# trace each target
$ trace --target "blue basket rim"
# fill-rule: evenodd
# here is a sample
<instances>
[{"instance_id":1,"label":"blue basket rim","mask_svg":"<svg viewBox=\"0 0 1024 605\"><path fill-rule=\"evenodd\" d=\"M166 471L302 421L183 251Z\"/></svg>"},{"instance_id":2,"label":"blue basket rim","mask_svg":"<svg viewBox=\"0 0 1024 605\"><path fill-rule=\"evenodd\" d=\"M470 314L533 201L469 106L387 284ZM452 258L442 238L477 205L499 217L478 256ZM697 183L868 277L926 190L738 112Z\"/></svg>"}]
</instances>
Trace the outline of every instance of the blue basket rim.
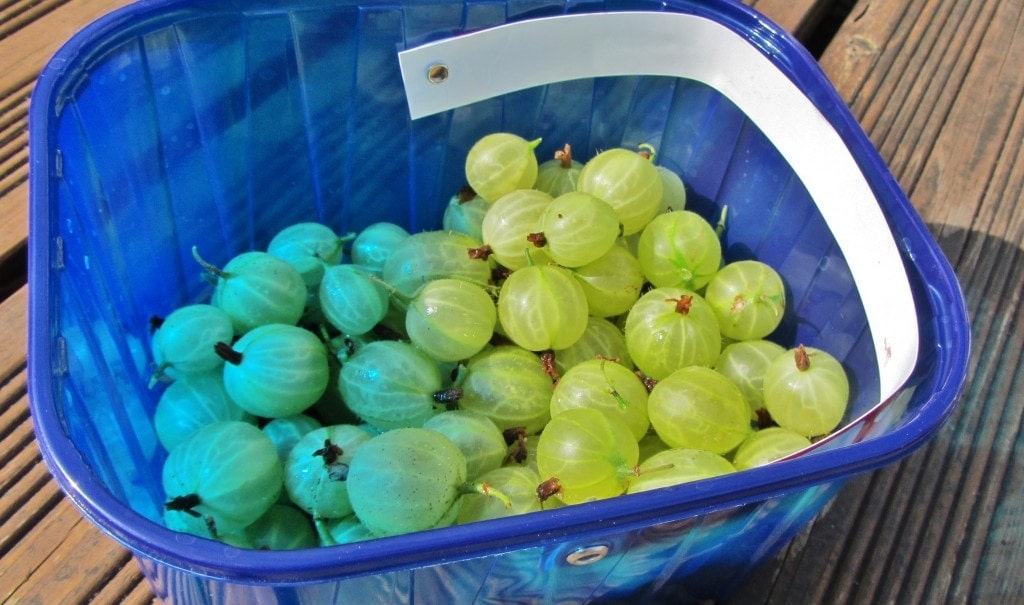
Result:
<instances>
[{"instance_id":1,"label":"blue basket rim","mask_svg":"<svg viewBox=\"0 0 1024 605\"><path fill-rule=\"evenodd\" d=\"M582 540L741 505L821 484L842 480L901 459L928 441L952 412L966 377L970 343L966 306L956 277L878 154L816 62L794 38L754 10L732 0L711 0L697 7L668 2L664 9L699 13L715 19L742 34L792 78L815 87L814 102L847 141L864 170L877 176L875 185L884 188L879 197L896 202L886 209L891 220L899 220L903 237L930 243L915 253L930 259L935 268L927 283L946 307L935 311L936 316L947 318L948 340L938 353L947 369L938 387L921 407L928 411L894 432L844 448L773 464L770 472L756 469L685 485L551 511L335 547L286 552L244 551L199 538L192 540L148 520L111 495L65 434L49 379L29 380L30 406L43 458L63 491L92 523L137 554L165 564L206 576L245 581L301 582L385 572L423 564L424 553L429 553L431 564L567 540ZM143 16L198 9L188 0L141 1L105 15L77 33L58 51L40 74L30 108L30 158L29 377L49 376L56 348L49 338L51 251L49 217L49 181L53 162L46 140L55 100L76 62L103 45L105 37ZM449 537L439 541L438 531Z\"/></svg>"}]
</instances>

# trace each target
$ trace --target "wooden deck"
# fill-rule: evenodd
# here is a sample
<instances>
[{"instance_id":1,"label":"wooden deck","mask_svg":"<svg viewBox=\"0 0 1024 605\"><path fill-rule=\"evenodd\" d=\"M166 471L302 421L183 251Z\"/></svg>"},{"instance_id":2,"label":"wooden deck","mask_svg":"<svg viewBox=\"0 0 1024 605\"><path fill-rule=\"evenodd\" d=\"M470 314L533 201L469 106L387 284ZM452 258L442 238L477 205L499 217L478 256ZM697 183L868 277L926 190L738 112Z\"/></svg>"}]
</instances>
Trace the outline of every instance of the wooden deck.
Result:
<instances>
[{"instance_id":1,"label":"wooden deck","mask_svg":"<svg viewBox=\"0 0 1024 605\"><path fill-rule=\"evenodd\" d=\"M967 298L973 326L973 364L962 403L936 439L902 462L850 481L831 506L777 558L751 577L734 603L851 603L1024 603L1024 434L1024 366L1022 362L1024 270L1024 0L747 0L752 5L806 42L883 156L956 269ZM0 601L16 603L135 603L152 601L152 593L129 554L83 519L50 478L34 441L27 403L25 246L27 234L27 108L35 76L57 47L81 26L122 4L124 0L0 0L0 357Z\"/></svg>"}]
</instances>

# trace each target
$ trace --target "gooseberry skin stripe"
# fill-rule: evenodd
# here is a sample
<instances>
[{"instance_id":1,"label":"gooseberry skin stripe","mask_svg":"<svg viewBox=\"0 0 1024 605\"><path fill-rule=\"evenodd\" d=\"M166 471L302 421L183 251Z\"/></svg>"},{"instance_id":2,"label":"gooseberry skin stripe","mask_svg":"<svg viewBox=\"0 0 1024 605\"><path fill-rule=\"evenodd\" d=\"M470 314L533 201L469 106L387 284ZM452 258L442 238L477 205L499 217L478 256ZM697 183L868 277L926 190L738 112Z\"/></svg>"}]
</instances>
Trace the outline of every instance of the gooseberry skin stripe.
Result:
<instances>
[{"instance_id":1,"label":"gooseberry skin stripe","mask_svg":"<svg viewBox=\"0 0 1024 605\"><path fill-rule=\"evenodd\" d=\"M774 144L808 190L845 255L863 301L874 344L879 374L879 401L885 401L901 387L913 370L918 351L917 313L901 258L875 197L845 142L817 107L761 51L722 24L694 15L660 12L617 12L567 15L512 23L420 46L398 53L411 116L415 119L526 88L575 79L622 75L661 75L693 79L713 87L735 103ZM427 66L439 63L447 65L449 76L441 86L422 78ZM549 61L545 59L565 47L575 48L574 61ZM645 44L636 44L631 32L645 31ZM500 50L515 47L515 54Z\"/></svg>"}]
</instances>

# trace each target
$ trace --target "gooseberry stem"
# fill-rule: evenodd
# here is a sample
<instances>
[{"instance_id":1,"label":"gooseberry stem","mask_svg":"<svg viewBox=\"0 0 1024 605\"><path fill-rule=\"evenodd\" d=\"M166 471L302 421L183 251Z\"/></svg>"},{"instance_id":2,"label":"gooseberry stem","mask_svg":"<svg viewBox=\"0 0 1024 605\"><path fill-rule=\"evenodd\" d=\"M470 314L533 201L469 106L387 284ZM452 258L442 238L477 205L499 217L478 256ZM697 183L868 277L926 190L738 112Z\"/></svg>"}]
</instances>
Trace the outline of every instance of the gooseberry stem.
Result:
<instances>
[{"instance_id":1,"label":"gooseberry stem","mask_svg":"<svg viewBox=\"0 0 1024 605\"><path fill-rule=\"evenodd\" d=\"M356 347L356 343L347 335L338 335L343 345L337 344L337 339L331 337L328 327L324 324L320 322L317 326L321 340L330 354L338 361L342 363L346 361L354 354Z\"/></svg>"},{"instance_id":2,"label":"gooseberry stem","mask_svg":"<svg viewBox=\"0 0 1024 605\"><path fill-rule=\"evenodd\" d=\"M328 347L329 351L333 354L337 354L337 348L331 345L332 340L330 336L326 325L320 322L317 327L322 342Z\"/></svg>"},{"instance_id":3,"label":"gooseberry stem","mask_svg":"<svg viewBox=\"0 0 1024 605\"><path fill-rule=\"evenodd\" d=\"M526 248L524 251L526 258L527 262L527 266L531 266L531 267L535 265L535 263L530 252L529 248Z\"/></svg>"},{"instance_id":4,"label":"gooseberry stem","mask_svg":"<svg viewBox=\"0 0 1024 605\"><path fill-rule=\"evenodd\" d=\"M233 349L229 344L222 342L217 342L214 346L214 350L216 354L227 362L236 365L241 364L243 357L241 353Z\"/></svg>"},{"instance_id":5,"label":"gooseberry stem","mask_svg":"<svg viewBox=\"0 0 1024 605\"><path fill-rule=\"evenodd\" d=\"M477 493L489 497L497 498L502 503L506 509L512 508L512 502L504 493L485 482L480 483L467 484L462 487L462 493L467 494Z\"/></svg>"},{"instance_id":6,"label":"gooseberry stem","mask_svg":"<svg viewBox=\"0 0 1024 605\"><path fill-rule=\"evenodd\" d=\"M654 473L671 470L675 467L674 463L669 462L661 465L643 469L638 465L634 467L631 474L638 477L644 474Z\"/></svg>"},{"instance_id":7,"label":"gooseberry stem","mask_svg":"<svg viewBox=\"0 0 1024 605\"><path fill-rule=\"evenodd\" d=\"M339 545L338 543L330 533L326 526L324 519L318 516L314 516L314 524L317 535L324 545L331 546Z\"/></svg>"},{"instance_id":8,"label":"gooseberry stem","mask_svg":"<svg viewBox=\"0 0 1024 605\"><path fill-rule=\"evenodd\" d=\"M335 246L328 258L336 257L342 251L345 244L349 242L354 241L357 236L356 232L349 232L343 236L339 236L335 241ZM330 264L331 263L318 253L314 253L314 257L326 264Z\"/></svg>"},{"instance_id":9,"label":"gooseberry stem","mask_svg":"<svg viewBox=\"0 0 1024 605\"><path fill-rule=\"evenodd\" d=\"M728 211L728 205L723 206L715 229L716 235L720 237L724 231L726 227L726 223Z\"/></svg>"},{"instance_id":10,"label":"gooseberry stem","mask_svg":"<svg viewBox=\"0 0 1024 605\"><path fill-rule=\"evenodd\" d=\"M218 278L225 279L229 277L228 273L206 261L199 255L197 246L192 246L192 256L200 265L204 270Z\"/></svg>"},{"instance_id":11,"label":"gooseberry stem","mask_svg":"<svg viewBox=\"0 0 1024 605\"><path fill-rule=\"evenodd\" d=\"M607 374L606 365L607 361L605 359L601 359L600 367L602 375L604 378L610 390L610 393L622 410L629 409L631 403L616 390L613 383Z\"/></svg>"},{"instance_id":12,"label":"gooseberry stem","mask_svg":"<svg viewBox=\"0 0 1024 605\"><path fill-rule=\"evenodd\" d=\"M159 381L161 381L166 375L165 370L172 365L168 362L163 362L155 369L152 375L148 384L148 388L153 389Z\"/></svg>"},{"instance_id":13,"label":"gooseberry stem","mask_svg":"<svg viewBox=\"0 0 1024 605\"><path fill-rule=\"evenodd\" d=\"M460 362L451 370L451 380L453 388L461 388L461 387L468 375L468 368L464 362Z\"/></svg>"},{"instance_id":14,"label":"gooseberry stem","mask_svg":"<svg viewBox=\"0 0 1024 605\"><path fill-rule=\"evenodd\" d=\"M396 287L373 274L368 274L369 279L385 288L391 296L397 299L403 304L408 305L412 303L414 297L409 297L401 293Z\"/></svg>"},{"instance_id":15,"label":"gooseberry stem","mask_svg":"<svg viewBox=\"0 0 1024 605\"><path fill-rule=\"evenodd\" d=\"M642 156L654 163L657 153L653 145L646 143L638 145L638 153Z\"/></svg>"}]
</instances>

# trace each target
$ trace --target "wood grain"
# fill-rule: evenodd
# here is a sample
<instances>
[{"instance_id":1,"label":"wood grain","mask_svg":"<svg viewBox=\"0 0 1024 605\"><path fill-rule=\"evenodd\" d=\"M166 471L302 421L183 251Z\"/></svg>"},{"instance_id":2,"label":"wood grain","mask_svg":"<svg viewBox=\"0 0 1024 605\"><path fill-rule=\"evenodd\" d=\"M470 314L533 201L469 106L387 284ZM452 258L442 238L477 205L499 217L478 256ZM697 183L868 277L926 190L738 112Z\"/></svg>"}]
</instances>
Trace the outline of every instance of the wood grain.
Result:
<instances>
[{"instance_id":1,"label":"wood grain","mask_svg":"<svg viewBox=\"0 0 1024 605\"><path fill-rule=\"evenodd\" d=\"M27 143L29 98L36 77L46 63L75 32L106 13L126 4L129 0L92 0L88 2L63 0L30 1L20 0L0 5L0 116L0 213L4 217L0 224L0 270L4 261L10 258L15 250L25 245L28 231L27 189L28 167Z\"/></svg>"},{"instance_id":2,"label":"wood grain","mask_svg":"<svg viewBox=\"0 0 1024 605\"><path fill-rule=\"evenodd\" d=\"M1024 558L1024 492L1019 461L1024 413L1020 344L1023 340L1021 297L1024 287L1024 211L1019 203L1024 185L1022 160L1024 76L1020 71L1024 6L1021 2L918 1L904 3L860 2L820 62L882 154L955 267L972 317L973 353L967 390L955 415L931 444L900 464L852 481L829 510L774 564L765 569L736 601L757 597L770 603L809 602L850 603L966 603L1019 602L1024 596L1024 580L1018 572Z\"/></svg>"},{"instance_id":3,"label":"wood grain","mask_svg":"<svg viewBox=\"0 0 1024 605\"><path fill-rule=\"evenodd\" d=\"M806 37L831 5L835 3L833 0L750 0L745 3L768 17L784 30L789 32L800 38Z\"/></svg>"},{"instance_id":4,"label":"wood grain","mask_svg":"<svg viewBox=\"0 0 1024 605\"><path fill-rule=\"evenodd\" d=\"M7 346L0 348L0 495L0 558L0 601L23 603L76 603L89 601L95 593L101 603L114 603L129 599L139 603L152 598L138 568L124 549L89 523L59 489L49 474L34 440L28 407L27 378L25 364L27 287L23 287L14 295L0 303L0 335Z\"/></svg>"},{"instance_id":5,"label":"wood grain","mask_svg":"<svg viewBox=\"0 0 1024 605\"><path fill-rule=\"evenodd\" d=\"M902 462L851 480L826 512L742 588L735 603L1024 603L1024 474L1020 461L1024 443L1024 373L1021 356L1024 280L1024 164L1024 72L1019 68L1024 58L1024 0L913 0L894 2L860 0L820 59L822 66L880 152L956 268L972 315L973 354L968 388L958 410L934 441ZM49 477L31 435L25 366L26 287L0 302L0 542L0 601L50 603L54 602L143 603L154 597L127 551L82 518ZM38 70L73 32L126 0L13 0L0 7L0 262L25 245L27 230L27 102ZM835 0L745 0L784 28L806 37Z\"/></svg>"}]
</instances>

